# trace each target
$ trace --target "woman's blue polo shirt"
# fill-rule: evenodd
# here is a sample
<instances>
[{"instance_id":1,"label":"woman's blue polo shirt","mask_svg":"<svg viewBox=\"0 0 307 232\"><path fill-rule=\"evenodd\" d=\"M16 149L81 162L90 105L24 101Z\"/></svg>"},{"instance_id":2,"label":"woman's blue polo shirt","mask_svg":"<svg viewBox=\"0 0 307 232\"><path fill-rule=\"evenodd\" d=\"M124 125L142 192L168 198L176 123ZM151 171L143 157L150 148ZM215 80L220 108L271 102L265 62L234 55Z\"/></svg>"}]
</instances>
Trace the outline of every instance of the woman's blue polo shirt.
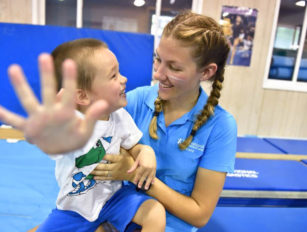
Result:
<instances>
[{"instance_id":1,"label":"woman's blue polo shirt","mask_svg":"<svg viewBox=\"0 0 307 232\"><path fill-rule=\"evenodd\" d=\"M178 192L190 196L192 192L196 176L197 171L199 167L222 172L233 172L235 159L237 135L237 128L235 118L218 105L216 106L214 115L197 132L188 148L182 152L177 145L189 135L196 117L203 108L207 101L208 96L202 89L196 105L187 113L166 127L163 112L159 113L157 132L159 139L154 141L149 135L149 125L153 115L154 109L154 102L158 94L158 85L152 86L140 87L127 93L128 104L126 108L136 122L136 124L143 133L140 143L148 145L152 147L156 153L157 165L157 171L156 176L167 185ZM172 215L167 212L167 227L166 231L197 231L192 226Z\"/></svg>"}]
</instances>

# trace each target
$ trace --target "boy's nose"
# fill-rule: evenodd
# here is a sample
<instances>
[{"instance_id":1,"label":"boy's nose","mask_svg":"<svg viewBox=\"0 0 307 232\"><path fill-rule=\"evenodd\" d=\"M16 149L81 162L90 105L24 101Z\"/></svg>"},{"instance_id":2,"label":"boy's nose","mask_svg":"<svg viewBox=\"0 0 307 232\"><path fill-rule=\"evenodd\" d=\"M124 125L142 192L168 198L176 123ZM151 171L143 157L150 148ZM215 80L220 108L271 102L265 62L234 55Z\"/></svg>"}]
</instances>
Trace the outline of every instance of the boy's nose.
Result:
<instances>
[{"instance_id":1,"label":"boy's nose","mask_svg":"<svg viewBox=\"0 0 307 232\"><path fill-rule=\"evenodd\" d=\"M127 78L125 76L121 75L120 74L121 79L121 83L126 84L127 82Z\"/></svg>"}]
</instances>

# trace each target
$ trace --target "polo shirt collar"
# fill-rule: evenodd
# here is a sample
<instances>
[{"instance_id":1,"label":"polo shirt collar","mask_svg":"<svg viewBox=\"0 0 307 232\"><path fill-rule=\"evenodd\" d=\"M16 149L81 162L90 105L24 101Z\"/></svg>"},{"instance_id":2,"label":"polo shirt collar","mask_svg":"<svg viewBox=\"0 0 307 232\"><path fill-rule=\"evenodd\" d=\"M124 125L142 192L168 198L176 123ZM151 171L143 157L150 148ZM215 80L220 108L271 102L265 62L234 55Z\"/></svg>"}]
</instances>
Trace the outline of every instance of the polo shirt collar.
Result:
<instances>
[{"instance_id":1,"label":"polo shirt collar","mask_svg":"<svg viewBox=\"0 0 307 232\"><path fill-rule=\"evenodd\" d=\"M204 90L200 87L200 95L196 104L192 109L192 110L181 117L171 124L172 125L184 124L186 121L190 121L193 122L196 118L196 117L203 109L203 108L207 101L208 97ZM145 101L146 105L154 112L154 102L156 99L158 95L158 84L154 85L150 92Z\"/></svg>"}]
</instances>

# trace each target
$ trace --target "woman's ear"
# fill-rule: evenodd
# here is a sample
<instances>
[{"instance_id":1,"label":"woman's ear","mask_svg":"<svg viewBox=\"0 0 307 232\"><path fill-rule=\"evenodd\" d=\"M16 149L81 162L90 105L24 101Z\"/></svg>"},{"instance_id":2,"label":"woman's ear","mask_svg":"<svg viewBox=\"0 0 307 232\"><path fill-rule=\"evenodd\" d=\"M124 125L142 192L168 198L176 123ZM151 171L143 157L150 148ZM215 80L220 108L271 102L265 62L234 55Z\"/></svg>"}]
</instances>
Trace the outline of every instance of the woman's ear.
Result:
<instances>
[{"instance_id":1,"label":"woman's ear","mask_svg":"<svg viewBox=\"0 0 307 232\"><path fill-rule=\"evenodd\" d=\"M210 80L209 79L213 76L214 76L216 72L218 67L217 68L217 64L213 63L208 64L204 69L203 68L201 79L199 80L204 81Z\"/></svg>"},{"instance_id":2,"label":"woman's ear","mask_svg":"<svg viewBox=\"0 0 307 232\"><path fill-rule=\"evenodd\" d=\"M80 89L78 89L76 90L75 101L77 105L81 105L85 106L90 104L90 99L88 94L86 90Z\"/></svg>"}]
</instances>

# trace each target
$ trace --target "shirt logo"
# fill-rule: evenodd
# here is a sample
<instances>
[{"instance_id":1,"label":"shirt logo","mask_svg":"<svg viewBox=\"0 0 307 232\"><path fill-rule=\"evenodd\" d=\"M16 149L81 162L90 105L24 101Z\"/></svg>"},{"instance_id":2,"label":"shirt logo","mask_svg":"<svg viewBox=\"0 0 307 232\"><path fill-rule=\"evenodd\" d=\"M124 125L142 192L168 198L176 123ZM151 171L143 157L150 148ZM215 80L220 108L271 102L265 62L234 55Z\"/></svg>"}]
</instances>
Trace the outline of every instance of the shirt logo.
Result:
<instances>
[{"instance_id":1,"label":"shirt logo","mask_svg":"<svg viewBox=\"0 0 307 232\"><path fill-rule=\"evenodd\" d=\"M199 144L196 143L192 141L190 145L186 148L186 150L194 153L195 151L195 150L203 152L205 147L205 145ZM178 142L178 144L183 142L184 140L183 138L179 138L177 144Z\"/></svg>"},{"instance_id":2,"label":"shirt logo","mask_svg":"<svg viewBox=\"0 0 307 232\"><path fill-rule=\"evenodd\" d=\"M234 173L227 173L227 177L244 178L258 178L259 172L258 172L254 170L234 170Z\"/></svg>"}]
</instances>

